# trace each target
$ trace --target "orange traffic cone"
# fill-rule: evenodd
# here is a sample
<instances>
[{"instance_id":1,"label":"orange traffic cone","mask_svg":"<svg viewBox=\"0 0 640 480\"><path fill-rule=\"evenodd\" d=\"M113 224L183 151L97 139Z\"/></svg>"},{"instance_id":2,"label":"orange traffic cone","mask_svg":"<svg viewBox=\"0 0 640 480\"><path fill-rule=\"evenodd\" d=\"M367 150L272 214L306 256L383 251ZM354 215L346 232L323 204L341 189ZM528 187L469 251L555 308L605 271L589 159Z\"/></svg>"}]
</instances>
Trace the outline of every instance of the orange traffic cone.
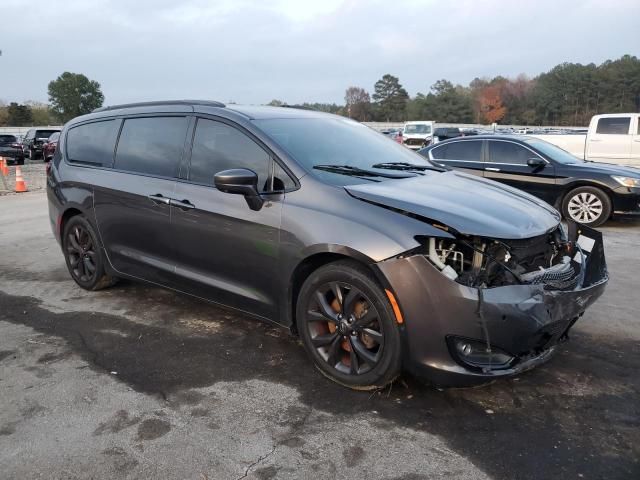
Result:
<instances>
[{"instance_id":1,"label":"orange traffic cone","mask_svg":"<svg viewBox=\"0 0 640 480\"><path fill-rule=\"evenodd\" d=\"M17 193L26 192L28 191L27 186L22 176L22 174L20 166L16 166L16 179L15 192Z\"/></svg>"},{"instance_id":2,"label":"orange traffic cone","mask_svg":"<svg viewBox=\"0 0 640 480\"><path fill-rule=\"evenodd\" d=\"M4 157L0 157L0 173L4 176L8 176L9 174L9 170L6 159Z\"/></svg>"}]
</instances>

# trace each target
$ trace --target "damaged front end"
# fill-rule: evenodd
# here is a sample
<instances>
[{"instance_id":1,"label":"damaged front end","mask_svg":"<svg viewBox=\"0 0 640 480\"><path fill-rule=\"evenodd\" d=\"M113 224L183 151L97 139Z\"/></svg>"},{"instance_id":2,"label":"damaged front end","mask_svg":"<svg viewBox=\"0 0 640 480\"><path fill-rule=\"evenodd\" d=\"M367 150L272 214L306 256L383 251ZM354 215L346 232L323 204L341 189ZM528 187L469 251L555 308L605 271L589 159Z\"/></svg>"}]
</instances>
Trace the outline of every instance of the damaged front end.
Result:
<instances>
[{"instance_id":1,"label":"damaged front end","mask_svg":"<svg viewBox=\"0 0 640 480\"><path fill-rule=\"evenodd\" d=\"M487 238L460 234L442 226L447 232L446 238L418 237L421 247L377 265L395 292L406 322L406 343L409 359L407 367L417 369L437 383L448 385L464 385L519 372L531 368L549 358L557 345L567 339L569 330L589 305L601 295L608 279L601 234L587 227L570 223L567 230L561 225L549 232L532 238L512 240Z\"/></svg>"}]
</instances>

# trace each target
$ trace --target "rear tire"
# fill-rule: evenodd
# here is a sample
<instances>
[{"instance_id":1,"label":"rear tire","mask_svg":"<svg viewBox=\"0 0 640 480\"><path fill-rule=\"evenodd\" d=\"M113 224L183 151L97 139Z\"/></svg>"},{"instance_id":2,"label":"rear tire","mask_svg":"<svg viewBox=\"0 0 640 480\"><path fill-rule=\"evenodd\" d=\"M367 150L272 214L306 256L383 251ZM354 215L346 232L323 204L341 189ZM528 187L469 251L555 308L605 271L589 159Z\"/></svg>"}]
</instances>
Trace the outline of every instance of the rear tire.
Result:
<instances>
[{"instance_id":1,"label":"rear tire","mask_svg":"<svg viewBox=\"0 0 640 480\"><path fill-rule=\"evenodd\" d=\"M116 283L117 279L105 273L105 260L103 252L97 241L97 236L92 226L83 216L78 215L69 219L65 225L62 238L63 250L68 270L75 282L83 289L94 291L110 287Z\"/></svg>"},{"instance_id":2,"label":"rear tire","mask_svg":"<svg viewBox=\"0 0 640 480\"><path fill-rule=\"evenodd\" d=\"M562 212L564 217L569 220L592 227L596 227L601 225L609 219L612 209L611 201L608 195L599 188L587 186L583 186L574 189L567 193L564 198L562 204Z\"/></svg>"},{"instance_id":3,"label":"rear tire","mask_svg":"<svg viewBox=\"0 0 640 480\"><path fill-rule=\"evenodd\" d=\"M401 345L400 334L391 305L372 273L355 261L339 261L320 267L309 276L301 288L296 304L296 321L301 340L307 352L321 373L336 383L357 390L369 390L383 387L391 382L399 375L401 368Z\"/></svg>"}]
</instances>

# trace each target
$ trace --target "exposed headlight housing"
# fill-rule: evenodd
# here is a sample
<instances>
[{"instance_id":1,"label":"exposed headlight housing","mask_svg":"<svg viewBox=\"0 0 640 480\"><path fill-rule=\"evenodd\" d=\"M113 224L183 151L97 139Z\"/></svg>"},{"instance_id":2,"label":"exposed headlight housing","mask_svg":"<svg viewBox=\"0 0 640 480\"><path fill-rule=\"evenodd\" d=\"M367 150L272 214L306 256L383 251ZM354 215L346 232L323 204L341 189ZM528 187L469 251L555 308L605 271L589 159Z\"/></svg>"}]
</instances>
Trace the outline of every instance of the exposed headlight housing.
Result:
<instances>
[{"instance_id":1,"label":"exposed headlight housing","mask_svg":"<svg viewBox=\"0 0 640 480\"><path fill-rule=\"evenodd\" d=\"M617 182L623 186L631 188L634 187L640 187L640 178L629 177L621 176L616 176L612 175L611 177Z\"/></svg>"}]
</instances>

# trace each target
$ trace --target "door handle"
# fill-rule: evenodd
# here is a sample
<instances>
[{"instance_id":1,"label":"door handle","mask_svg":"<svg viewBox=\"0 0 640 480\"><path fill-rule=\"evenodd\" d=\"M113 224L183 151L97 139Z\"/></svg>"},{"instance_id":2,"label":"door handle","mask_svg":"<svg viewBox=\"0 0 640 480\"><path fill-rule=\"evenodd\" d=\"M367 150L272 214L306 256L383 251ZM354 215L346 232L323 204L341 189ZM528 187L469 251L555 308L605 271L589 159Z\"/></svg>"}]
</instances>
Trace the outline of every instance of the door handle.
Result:
<instances>
[{"instance_id":1,"label":"door handle","mask_svg":"<svg viewBox=\"0 0 640 480\"><path fill-rule=\"evenodd\" d=\"M598 139L590 139L590 142L599 142L602 140Z\"/></svg>"},{"instance_id":2,"label":"door handle","mask_svg":"<svg viewBox=\"0 0 640 480\"><path fill-rule=\"evenodd\" d=\"M164 205L169 205L171 200L167 197L162 196L164 195L158 194L154 194L156 195L149 195L148 198L157 205L166 204Z\"/></svg>"},{"instance_id":3,"label":"door handle","mask_svg":"<svg viewBox=\"0 0 640 480\"><path fill-rule=\"evenodd\" d=\"M194 206L189 200L184 200L180 201L173 199L171 199L171 205L186 211L187 210L195 208L195 204Z\"/></svg>"},{"instance_id":4,"label":"door handle","mask_svg":"<svg viewBox=\"0 0 640 480\"><path fill-rule=\"evenodd\" d=\"M500 172L501 170L497 168L489 167L485 167L485 171L487 171Z\"/></svg>"}]
</instances>

